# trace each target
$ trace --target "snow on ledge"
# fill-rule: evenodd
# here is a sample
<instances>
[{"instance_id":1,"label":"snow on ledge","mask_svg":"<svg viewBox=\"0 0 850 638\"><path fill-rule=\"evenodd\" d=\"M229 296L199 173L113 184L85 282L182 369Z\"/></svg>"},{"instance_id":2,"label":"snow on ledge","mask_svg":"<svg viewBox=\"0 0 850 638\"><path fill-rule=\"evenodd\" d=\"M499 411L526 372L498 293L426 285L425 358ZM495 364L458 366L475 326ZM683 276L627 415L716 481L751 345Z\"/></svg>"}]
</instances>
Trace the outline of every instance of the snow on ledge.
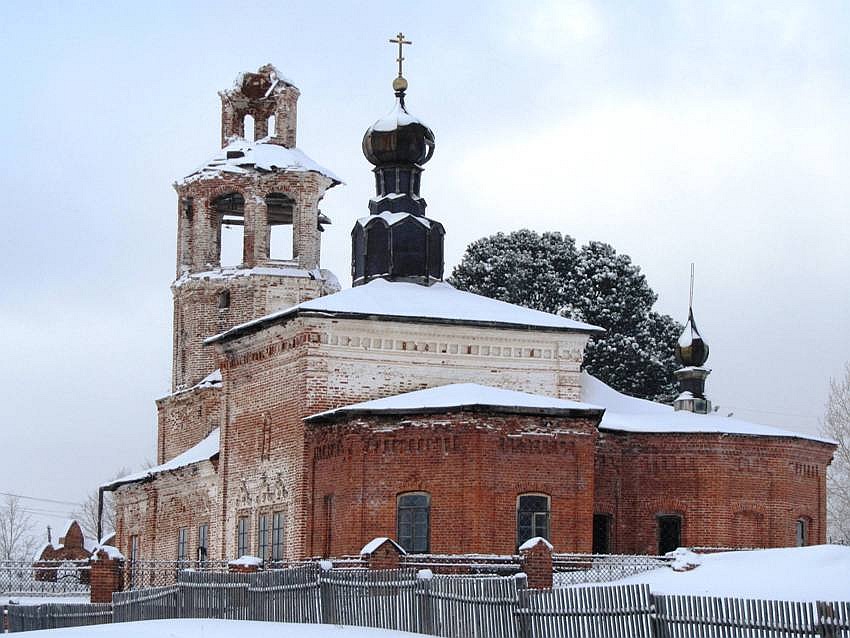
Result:
<instances>
[{"instance_id":1,"label":"snow on ledge","mask_svg":"<svg viewBox=\"0 0 850 638\"><path fill-rule=\"evenodd\" d=\"M93 549L91 560L95 561L99 560L99 553L101 552L105 553L108 559L117 560L125 560L125 558L118 548L110 545L99 545Z\"/></svg>"},{"instance_id":2,"label":"snow on ledge","mask_svg":"<svg viewBox=\"0 0 850 638\"><path fill-rule=\"evenodd\" d=\"M257 567L261 566L263 561L258 557L248 555L244 555L228 562L228 565L236 566L241 567Z\"/></svg>"},{"instance_id":3,"label":"snow on ledge","mask_svg":"<svg viewBox=\"0 0 850 638\"><path fill-rule=\"evenodd\" d=\"M216 428L203 440L191 448L167 462L136 473L124 476L101 486L104 490L113 490L122 485L148 479L163 472L179 469L199 462L208 460L220 452L220 429Z\"/></svg>"},{"instance_id":4,"label":"snow on ledge","mask_svg":"<svg viewBox=\"0 0 850 638\"><path fill-rule=\"evenodd\" d=\"M363 547L360 552L361 557L369 556L381 546L387 542L391 543L398 551L402 555L406 555L407 553L398 543L387 537L376 537L365 545Z\"/></svg>"},{"instance_id":5,"label":"snow on ledge","mask_svg":"<svg viewBox=\"0 0 850 638\"><path fill-rule=\"evenodd\" d=\"M539 544L544 544L548 549L550 551L554 550L553 546L549 541L542 537L537 536L529 539L517 548L520 552L530 550Z\"/></svg>"}]
</instances>

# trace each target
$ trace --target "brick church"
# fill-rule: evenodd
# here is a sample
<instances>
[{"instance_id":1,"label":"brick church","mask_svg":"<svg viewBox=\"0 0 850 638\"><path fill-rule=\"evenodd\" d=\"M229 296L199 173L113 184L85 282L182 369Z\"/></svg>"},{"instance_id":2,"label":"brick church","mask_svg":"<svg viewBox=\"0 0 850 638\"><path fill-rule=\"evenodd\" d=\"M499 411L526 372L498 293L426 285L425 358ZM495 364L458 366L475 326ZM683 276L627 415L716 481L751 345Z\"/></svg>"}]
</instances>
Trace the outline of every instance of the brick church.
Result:
<instances>
[{"instance_id":1,"label":"brick church","mask_svg":"<svg viewBox=\"0 0 850 638\"><path fill-rule=\"evenodd\" d=\"M530 536L547 537L558 551L655 554L681 546L770 547L825 542L825 474L835 446L827 440L715 415L704 393L708 349L690 316L679 346L681 395L672 407L622 395L581 370L584 346L598 327L459 291L444 281L443 224L426 216L426 202L420 193L423 166L435 151L434 135L405 105L407 83L400 73L394 82L395 107L366 131L362 150L374 169L376 194L352 230L352 288L342 290L333 274L320 268L321 236L330 221L319 209L323 194L341 181L296 146L297 88L270 65L239 76L233 88L221 92L221 151L177 184L177 251L174 299L172 394L158 399L157 466L103 486L116 494L118 547L128 558L169 560L228 559L247 554L271 561L352 554L377 535L392 537L410 552L511 554ZM242 229L240 264L222 267L224 239L233 228Z\"/></svg>"}]
</instances>

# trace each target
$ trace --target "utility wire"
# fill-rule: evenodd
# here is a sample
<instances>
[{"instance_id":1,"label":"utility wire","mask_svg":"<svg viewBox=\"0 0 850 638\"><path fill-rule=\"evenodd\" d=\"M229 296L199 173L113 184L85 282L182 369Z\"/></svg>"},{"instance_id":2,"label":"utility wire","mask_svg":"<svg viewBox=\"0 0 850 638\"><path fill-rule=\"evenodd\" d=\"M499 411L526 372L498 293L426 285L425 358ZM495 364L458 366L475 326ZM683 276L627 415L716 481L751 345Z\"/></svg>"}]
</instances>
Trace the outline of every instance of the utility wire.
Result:
<instances>
[{"instance_id":1,"label":"utility wire","mask_svg":"<svg viewBox=\"0 0 850 638\"><path fill-rule=\"evenodd\" d=\"M0 492L0 495L14 497L23 499L27 500L38 501L57 504L64 505L82 506L82 503L50 499L34 497L19 494Z\"/></svg>"}]
</instances>

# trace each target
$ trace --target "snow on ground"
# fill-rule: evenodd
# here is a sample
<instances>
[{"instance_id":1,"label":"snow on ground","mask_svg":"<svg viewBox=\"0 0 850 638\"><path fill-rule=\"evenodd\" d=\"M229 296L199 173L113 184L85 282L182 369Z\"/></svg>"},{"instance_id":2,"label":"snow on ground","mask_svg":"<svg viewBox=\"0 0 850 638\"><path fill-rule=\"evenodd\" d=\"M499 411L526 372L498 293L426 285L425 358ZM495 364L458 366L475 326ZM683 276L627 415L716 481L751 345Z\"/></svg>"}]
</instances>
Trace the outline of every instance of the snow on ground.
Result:
<instances>
[{"instance_id":1,"label":"snow on ground","mask_svg":"<svg viewBox=\"0 0 850 638\"><path fill-rule=\"evenodd\" d=\"M647 583L653 593L802 601L850 601L850 546L819 545L800 548L784 548L749 551L728 552L700 555L701 564L690 571L675 572L668 567L634 575L609 584L615 585Z\"/></svg>"},{"instance_id":2,"label":"snow on ground","mask_svg":"<svg viewBox=\"0 0 850 638\"><path fill-rule=\"evenodd\" d=\"M27 635L33 638L75 638L80 637L107 638L289 638L413 638L422 635L399 631L334 625L303 624L205 619L174 619L98 625L61 629L54 629L28 632Z\"/></svg>"}]
</instances>

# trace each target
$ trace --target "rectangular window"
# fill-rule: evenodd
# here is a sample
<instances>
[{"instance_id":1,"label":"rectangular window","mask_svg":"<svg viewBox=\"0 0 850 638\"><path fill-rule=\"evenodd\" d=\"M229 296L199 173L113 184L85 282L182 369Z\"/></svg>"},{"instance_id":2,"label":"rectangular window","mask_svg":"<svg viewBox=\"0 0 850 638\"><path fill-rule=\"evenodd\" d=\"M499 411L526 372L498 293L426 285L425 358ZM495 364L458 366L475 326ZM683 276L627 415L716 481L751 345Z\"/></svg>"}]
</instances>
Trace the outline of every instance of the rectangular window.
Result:
<instances>
[{"instance_id":1,"label":"rectangular window","mask_svg":"<svg viewBox=\"0 0 850 638\"><path fill-rule=\"evenodd\" d=\"M607 514L595 514L593 518L593 529L592 554L610 554L612 551L611 534L612 526L612 517Z\"/></svg>"},{"instance_id":2,"label":"rectangular window","mask_svg":"<svg viewBox=\"0 0 850 638\"><path fill-rule=\"evenodd\" d=\"M264 562L270 558L270 551L271 547L270 538L270 516L267 514L260 514L258 517L257 540L258 552L258 557Z\"/></svg>"},{"instance_id":3,"label":"rectangular window","mask_svg":"<svg viewBox=\"0 0 850 638\"><path fill-rule=\"evenodd\" d=\"M279 511L273 514L272 527L272 560L277 561L283 560L284 556L284 513Z\"/></svg>"},{"instance_id":4,"label":"rectangular window","mask_svg":"<svg viewBox=\"0 0 850 638\"><path fill-rule=\"evenodd\" d=\"M673 551L681 546L682 517L678 515L661 515L657 517L658 554L663 555L669 552Z\"/></svg>"},{"instance_id":5,"label":"rectangular window","mask_svg":"<svg viewBox=\"0 0 850 638\"><path fill-rule=\"evenodd\" d=\"M249 521L248 517L239 517L237 527L237 550L238 558L249 554Z\"/></svg>"},{"instance_id":6,"label":"rectangular window","mask_svg":"<svg viewBox=\"0 0 850 638\"><path fill-rule=\"evenodd\" d=\"M129 558L130 562L129 571L129 582L132 589L136 584L136 563L140 558L140 547L138 535L132 535L130 538L130 545Z\"/></svg>"},{"instance_id":7,"label":"rectangular window","mask_svg":"<svg viewBox=\"0 0 850 638\"><path fill-rule=\"evenodd\" d=\"M550 500L548 495L530 494L518 496L517 507L517 546L521 545L526 541L535 537L541 537L549 541Z\"/></svg>"},{"instance_id":8,"label":"rectangular window","mask_svg":"<svg viewBox=\"0 0 850 638\"><path fill-rule=\"evenodd\" d=\"M429 549L430 503L430 495L426 493L410 493L399 495L397 503L397 530L399 543L406 551L414 553L427 553Z\"/></svg>"},{"instance_id":9,"label":"rectangular window","mask_svg":"<svg viewBox=\"0 0 850 638\"><path fill-rule=\"evenodd\" d=\"M199 562L203 562L207 560L208 556L209 542L209 523L202 523L198 529L198 556L197 558Z\"/></svg>"},{"instance_id":10,"label":"rectangular window","mask_svg":"<svg viewBox=\"0 0 850 638\"><path fill-rule=\"evenodd\" d=\"M806 519L798 519L796 522L796 546L799 547L808 546L808 525Z\"/></svg>"},{"instance_id":11,"label":"rectangular window","mask_svg":"<svg viewBox=\"0 0 850 638\"><path fill-rule=\"evenodd\" d=\"M177 550L177 561L187 561L187 552L188 528L183 527L178 529Z\"/></svg>"}]
</instances>

